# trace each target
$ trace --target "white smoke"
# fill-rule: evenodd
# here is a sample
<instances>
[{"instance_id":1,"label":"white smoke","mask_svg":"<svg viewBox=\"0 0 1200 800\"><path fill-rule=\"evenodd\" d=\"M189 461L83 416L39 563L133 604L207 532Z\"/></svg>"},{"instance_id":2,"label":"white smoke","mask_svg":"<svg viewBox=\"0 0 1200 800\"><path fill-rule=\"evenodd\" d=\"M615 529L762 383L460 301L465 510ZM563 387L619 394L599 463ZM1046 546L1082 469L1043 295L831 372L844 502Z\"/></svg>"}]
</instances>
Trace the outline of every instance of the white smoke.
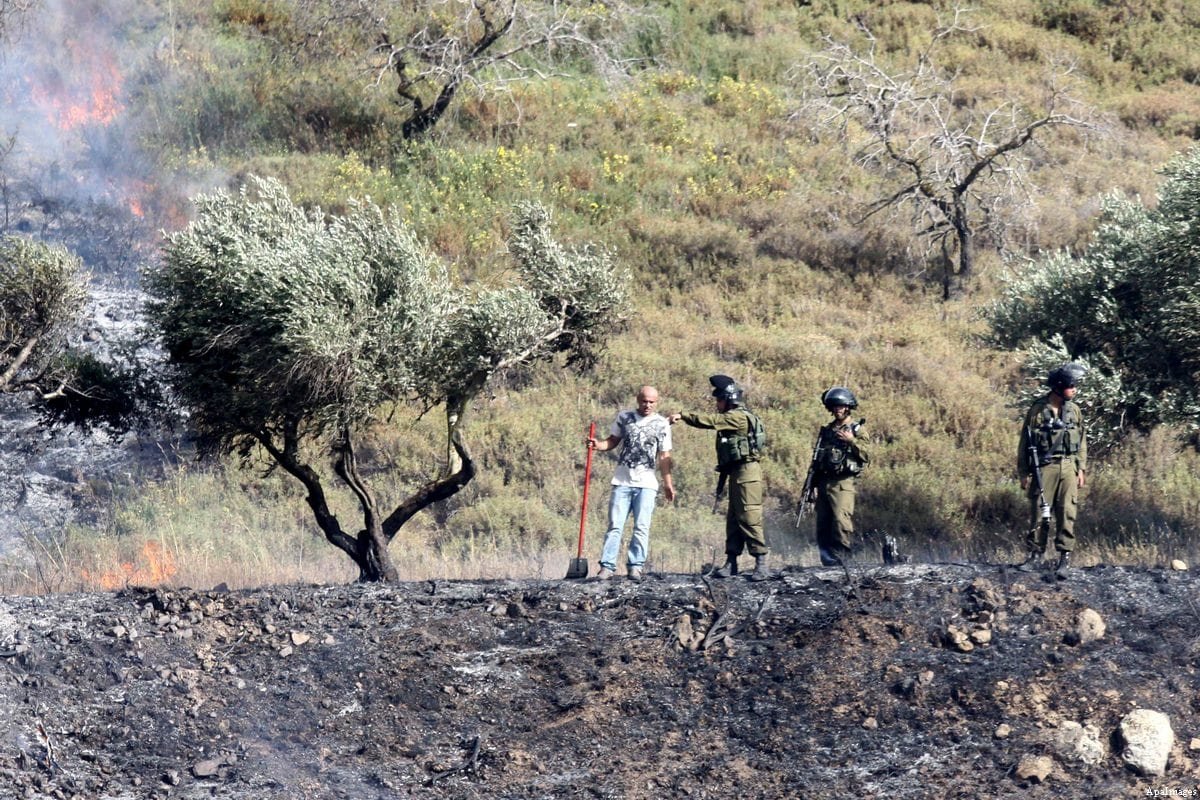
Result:
<instances>
[{"instance_id":1,"label":"white smoke","mask_svg":"<svg viewBox=\"0 0 1200 800\"><path fill-rule=\"evenodd\" d=\"M102 352L118 337L126 335L138 325L141 294L138 287L140 270L156 257L162 229L178 226L187 201L170 187L190 185L160 173L154 159L141 150L148 98L156 89L164 36L148 32L169 30L174 4L139 4L117 0L55 0L37 4L0 46L0 235L16 234L63 245L81 257L91 277L92 295L76 342ZM69 431L51 437L17 399L0 397L0 503L0 557L38 558L37 544L94 508L98 489L140 469L135 464L137 442Z\"/></svg>"}]
</instances>

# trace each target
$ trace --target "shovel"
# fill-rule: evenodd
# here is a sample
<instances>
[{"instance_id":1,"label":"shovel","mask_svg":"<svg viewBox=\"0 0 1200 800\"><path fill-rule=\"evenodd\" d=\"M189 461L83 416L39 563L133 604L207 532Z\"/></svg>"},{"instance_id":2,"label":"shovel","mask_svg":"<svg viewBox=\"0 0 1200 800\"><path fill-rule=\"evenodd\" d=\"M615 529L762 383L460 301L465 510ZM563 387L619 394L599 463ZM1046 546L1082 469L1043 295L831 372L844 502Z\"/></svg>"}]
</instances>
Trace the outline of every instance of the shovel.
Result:
<instances>
[{"instance_id":1,"label":"shovel","mask_svg":"<svg viewBox=\"0 0 1200 800\"><path fill-rule=\"evenodd\" d=\"M589 446L587 450L583 488L583 494L580 527L578 541L577 557L571 559L566 577L566 579L582 579L588 576L588 560L583 556L584 536L587 508L587 503L592 461L593 449ZM588 436L590 441L595 435L595 425L594 421L590 424Z\"/></svg>"}]
</instances>

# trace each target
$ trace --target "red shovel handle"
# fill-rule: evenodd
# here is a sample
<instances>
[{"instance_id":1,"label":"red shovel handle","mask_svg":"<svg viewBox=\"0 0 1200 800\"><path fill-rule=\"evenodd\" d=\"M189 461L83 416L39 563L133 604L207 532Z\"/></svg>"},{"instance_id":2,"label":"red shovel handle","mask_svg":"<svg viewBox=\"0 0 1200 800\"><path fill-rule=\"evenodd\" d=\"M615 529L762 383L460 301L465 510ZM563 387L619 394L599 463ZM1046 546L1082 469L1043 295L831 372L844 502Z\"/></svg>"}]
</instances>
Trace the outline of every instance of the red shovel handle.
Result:
<instances>
[{"instance_id":1,"label":"red shovel handle","mask_svg":"<svg viewBox=\"0 0 1200 800\"><path fill-rule=\"evenodd\" d=\"M580 527L578 541L577 557L583 558L584 534L585 528L589 487L593 453L593 449L590 445L590 440L595 438L595 424L593 420L590 424L588 435L589 444L586 455Z\"/></svg>"}]
</instances>

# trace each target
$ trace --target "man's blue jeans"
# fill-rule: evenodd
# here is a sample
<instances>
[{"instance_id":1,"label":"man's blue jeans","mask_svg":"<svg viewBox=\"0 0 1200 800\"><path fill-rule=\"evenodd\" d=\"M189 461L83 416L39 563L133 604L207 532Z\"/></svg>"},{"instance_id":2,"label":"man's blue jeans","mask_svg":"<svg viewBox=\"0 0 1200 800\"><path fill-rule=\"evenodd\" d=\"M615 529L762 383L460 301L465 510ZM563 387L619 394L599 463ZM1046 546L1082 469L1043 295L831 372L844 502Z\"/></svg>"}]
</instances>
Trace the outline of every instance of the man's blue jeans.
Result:
<instances>
[{"instance_id":1,"label":"man's blue jeans","mask_svg":"<svg viewBox=\"0 0 1200 800\"><path fill-rule=\"evenodd\" d=\"M613 486L610 498L609 513L609 527L605 537L600 562L602 567L615 571L622 533L631 511L633 516L633 531L627 554L627 567L643 567L647 556L650 526L657 493L657 489L622 486Z\"/></svg>"}]
</instances>

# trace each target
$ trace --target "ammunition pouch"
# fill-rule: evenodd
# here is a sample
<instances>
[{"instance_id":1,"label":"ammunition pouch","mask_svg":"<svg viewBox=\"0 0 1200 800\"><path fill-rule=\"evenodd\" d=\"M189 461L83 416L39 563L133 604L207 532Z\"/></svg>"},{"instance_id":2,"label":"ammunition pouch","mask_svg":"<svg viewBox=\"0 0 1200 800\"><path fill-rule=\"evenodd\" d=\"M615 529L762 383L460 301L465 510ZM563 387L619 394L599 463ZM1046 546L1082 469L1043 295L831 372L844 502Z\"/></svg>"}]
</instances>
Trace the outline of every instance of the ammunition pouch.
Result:
<instances>
[{"instance_id":1,"label":"ammunition pouch","mask_svg":"<svg viewBox=\"0 0 1200 800\"><path fill-rule=\"evenodd\" d=\"M758 459L762 450L766 443L766 434L760 419L756 415L745 409L741 409L748 418L748 433L739 433L731 431L719 432L716 440L717 467L718 471L726 471L738 464Z\"/></svg>"},{"instance_id":2,"label":"ammunition pouch","mask_svg":"<svg viewBox=\"0 0 1200 800\"><path fill-rule=\"evenodd\" d=\"M1059 418L1048 408L1044 408L1036 425L1031 432L1038 456L1038 460L1041 465L1048 463L1052 458L1076 455L1081 447L1083 434L1078 415L1072 405L1064 405Z\"/></svg>"},{"instance_id":3,"label":"ammunition pouch","mask_svg":"<svg viewBox=\"0 0 1200 800\"><path fill-rule=\"evenodd\" d=\"M841 478L855 476L862 472L864 464L852 455L852 449L844 442L836 436L836 429L828 428L822 430L822 441L816 463L818 475L823 478Z\"/></svg>"},{"instance_id":4,"label":"ammunition pouch","mask_svg":"<svg viewBox=\"0 0 1200 800\"><path fill-rule=\"evenodd\" d=\"M716 449L719 471L725 471L737 464L748 460L751 455L750 443L748 436L729 433L718 434Z\"/></svg>"}]
</instances>

